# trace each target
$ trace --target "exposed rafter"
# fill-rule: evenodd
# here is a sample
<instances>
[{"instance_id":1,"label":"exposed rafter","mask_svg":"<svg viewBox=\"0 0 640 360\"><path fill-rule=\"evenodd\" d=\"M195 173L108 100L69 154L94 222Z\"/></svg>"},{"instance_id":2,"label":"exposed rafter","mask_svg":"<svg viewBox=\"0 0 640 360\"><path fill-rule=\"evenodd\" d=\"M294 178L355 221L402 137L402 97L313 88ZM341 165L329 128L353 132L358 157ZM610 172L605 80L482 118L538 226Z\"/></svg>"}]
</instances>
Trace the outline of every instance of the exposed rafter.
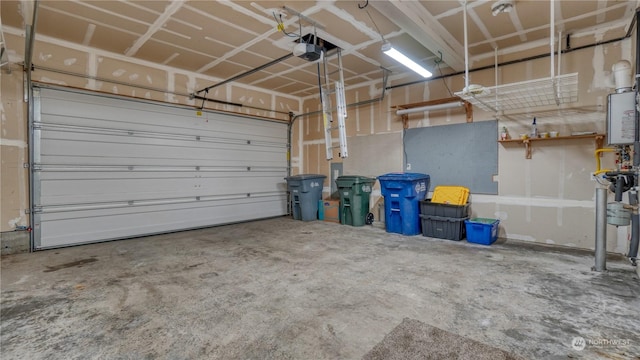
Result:
<instances>
[{"instance_id":1,"label":"exposed rafter","mask_svg":"<svg viewBox=\"0 0 640 360\"><path fill-rule=\"evenodd\" d=\"M136 41L126 52L125 55L130 56L135 55L140 48L158 31L162 28L162 27L171 17L174 14L181 8L184 2L180 0L171 0L171 3L165 9L164 13L157 18L154 23L150 25L146 32L140 37Z\"/></svg>"}]
</instances>

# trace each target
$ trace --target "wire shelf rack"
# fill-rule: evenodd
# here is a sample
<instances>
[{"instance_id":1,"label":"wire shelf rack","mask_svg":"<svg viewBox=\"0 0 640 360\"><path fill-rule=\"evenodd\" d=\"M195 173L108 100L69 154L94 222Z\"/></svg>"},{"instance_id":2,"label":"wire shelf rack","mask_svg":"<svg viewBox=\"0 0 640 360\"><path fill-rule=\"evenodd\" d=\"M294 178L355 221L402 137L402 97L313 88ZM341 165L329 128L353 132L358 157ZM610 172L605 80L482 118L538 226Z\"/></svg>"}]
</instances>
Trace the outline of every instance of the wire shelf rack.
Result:
<instances>
[{"instance_id":1,"label":"wire shelf rack","mask_svg":"<svg viewBox=\"0 0 640 360\"><path fill-rule=\"evenodd\" d=\"M483 87L466 91L455 92L455 95L467 101L483 110L496 112L542 106L566 104L578 101L578 73L573 73L553 77L537 79L488 87Z\"/></svg>"}]
</instances>

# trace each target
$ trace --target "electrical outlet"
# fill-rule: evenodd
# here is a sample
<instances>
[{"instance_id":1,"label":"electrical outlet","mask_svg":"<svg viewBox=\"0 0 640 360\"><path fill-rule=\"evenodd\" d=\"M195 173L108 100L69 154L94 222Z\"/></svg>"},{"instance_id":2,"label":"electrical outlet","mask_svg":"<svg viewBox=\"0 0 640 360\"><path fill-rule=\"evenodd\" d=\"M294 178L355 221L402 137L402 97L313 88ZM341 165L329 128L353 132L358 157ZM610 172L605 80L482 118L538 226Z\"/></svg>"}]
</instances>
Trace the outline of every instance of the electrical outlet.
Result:
<instances>
[{"instance_id":1,"label":"electrical outlet","mask_svg":"<svg viewBox=\"0 0 640 360\"><path fill-rule=\"evenodd\" d=\"M407 163L406 168L407 171L411 170L411 164L409 163Z\"/></svg>"}]
</instances>

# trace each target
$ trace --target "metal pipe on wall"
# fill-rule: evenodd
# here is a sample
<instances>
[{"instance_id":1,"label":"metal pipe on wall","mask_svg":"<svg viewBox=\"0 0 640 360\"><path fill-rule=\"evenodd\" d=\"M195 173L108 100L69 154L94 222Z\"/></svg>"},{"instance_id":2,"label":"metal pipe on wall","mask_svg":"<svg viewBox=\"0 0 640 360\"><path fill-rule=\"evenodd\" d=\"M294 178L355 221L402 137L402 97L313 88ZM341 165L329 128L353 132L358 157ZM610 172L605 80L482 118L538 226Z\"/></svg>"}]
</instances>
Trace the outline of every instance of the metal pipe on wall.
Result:
<instances>
[{"instance_id":1,"label":"metal pipe on wall","mask_svg":"<svg viewBox=\"0 0 640 360\"><path fill-rule=\"evenodd\" d=\"M635 14L636 26L636 90L635 133L633 164L635 171L633 189L629 195L629 204L636 207L639 205L638 192L640 189L640 112L638 109L638 94L640 83L640 28L637 21L640 14L640 9L637 9ZM627 255L633 264L633 265L638 266L636 262L638 254L638 250L640 243L640 214L636 208L631 217L631 240L629 246L629 251Z\"/></svg>"},{"instance_id":2,"label":"metal pipe on wall","mask_svg":"<svg viewBox=\"0 0 640 360\"><path fill-rule=\"evenodd\" d=\"M555 53L555 48L554 50L555 42L555 2L556 1L552 0L549 2L550 6L550 63L550 77L553 79L555 76L555 57L554 59Z\"/></svg>"},{"instance_id":3,"label":"metal pipe on wall","mask_svg":"<svg viewBox=\"0 0 640 360\"><path fill-rule=\"evenodd\" d=\"M38 10L39 0L35 0L33 3L32 15L32 19L27 19L31 21L31 23L26 25L25 48L25 54L24 69L25 71L31 68L32 63L33 51L35 41L35 37L36 33L35 31L37 20L37 14Z\"/></svg>"},{"instance_id":4,"label":"metal pipe on wall","mask_svg":"<svg viewBox=\"0 0 640 360\"><path fill-rule=\"evenodd\" d=\"M629 247L629 251L627 255L633 264L633 265L637 266L637 259L639 248L640 243L639 239L640 227L640 217L638 211L639 210L635 210L631 217L631 239ZM629 192L629 201L630 205L637 207L639 203L638 194L637 192Z\"/></svg>"},{"instance_id":5,"label":"metal pipe on wall","mask_svg":"<svg viewBox=\"0 0 640 360\"><path fill-rule=\"evenodd\" d=\"M636 74L635 78L636 82L636 105L635 118L636 122L635 127L635 136L634 147L635 155L633 160L633 164L636 169L636 175L640 165L640 112L638 109L638 98L637 100L638 91L640 91L640 48L638 48L640 45L640 27L636 22ZM640 8L636 10L635 18L637 19L640 14ZM636 176L636 186L638 186L638 177Z\"/></svg>"},{"instance_id":6,"label":"metal pipe on wall","mask_svg":"<svg viewBox=\"0 0 640 360\"><path fill-rule=\"evenodd\" d=\"M23 70L25 74L23 85L23 92L24 102L31 103L30 93L31 89L31 77L33 62L32 63L33 53L33 49L35 44L36 28L38 9L39 1L35 0L32 4L31 12L32 17L26 20L29 22L25 25L25 53L24 57ZM28 2L23 5L28 6Z\"/></svg>"},{"instance_id":7,"label":"metal pipe on wall","mask_svg":"<svg viewBox=\"0 0 640 360\"><path fill-rule=\"evenodd\" d=\"M467 1L465 0L463 7L463 23L464 33L465 65L465 91L469 91L469 55L468 46L467 13Z\"/></svg>"},{"instance_id":8,"label":"metal pipe on wall","mask_svg":"<svg viewBox=\"0 0 640 360\"><path fill-rule=\"evenodd\" d=\"M33 12L32 23L27 26L28 37L25 58L25 64L24 69L25 75L24 90L28 104L27 110L28 128L29 128L28 135L29 169L28 173L29 185L29 224L30 228L34 228L34 202L35 196L34 185L34 147L33 145L34 141L33 132L34 134L35 111L32 81L32 63L33 49L35 41L38 7L39 1L35 0L33 4ZM34 251L34 231L30 231L30 251Z\"/></svg>"},{"instance_id":9,"label":"metal pipe on wall","mask_svg":"<svg viewBox=\"0 0 640 360\"><path fill-rule=\"evenodd\" d=\"M591 269L598 272L606 271L606 231L607 223L606 219L607 199L607 189L603 187L598 187L596 190L596 218L595 251L595 266Z\"/></svg>"}]
</instances>

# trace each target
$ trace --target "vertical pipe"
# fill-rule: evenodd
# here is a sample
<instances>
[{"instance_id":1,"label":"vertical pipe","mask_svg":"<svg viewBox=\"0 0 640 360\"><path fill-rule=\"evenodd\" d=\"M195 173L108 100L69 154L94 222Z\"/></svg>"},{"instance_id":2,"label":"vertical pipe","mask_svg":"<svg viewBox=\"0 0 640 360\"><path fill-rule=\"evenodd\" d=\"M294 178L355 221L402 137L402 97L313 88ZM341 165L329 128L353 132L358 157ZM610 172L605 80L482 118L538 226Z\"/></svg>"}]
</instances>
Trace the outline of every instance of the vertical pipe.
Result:
<instances>
[{"instance_id":1,"label":"vertical pipe","mask_svg":"<svg viewBox=\"0 0 640 360\"><path fill-rule=\"evenodd\" d=\"M287 178L291 176L291 159L292 139L292 135L293 125L295 120L294 116L291 111L289 114L289 121L287 127ZM291 195L290 191L287 191L287 215L292 215L291 202Z\"/></svg>"},{"instance_id":2,"label":"vertical pipe","mask_svg":"<svg viewBox=\"0 0 640 360\"><path fill-rule=\"evenodd\" d=\"M291 156L292 148L292 133L293 127L296 117L295 118L293 112L289 112L289 121L287 127L287 176L291 176L292 164Z\"/></svg>"},{"instance_id":3,"label":"vertical pipe","mask_svg":"<svg viewBox=\"0 0 640 360\"><path fill-rule=\"evenodd\" d=\"M33 11L31 23L27 28L28 35L25 52L26 57L24 64L25 82L23 83L25 95L25 99L27 102L28 134L29 168L28 178L29 184L29 223L32 230L29 235L30 237L30 251L35 251L35 239L34 235L35 221L34 211L35 207L34 161L34 149L33 145L34 139L34 112L35 110L33 97L32 74L32 60L35 41L39 1L35 0L33 3Z\"/></svg>"},{"instance_id":4,"label":"vertical pipe","mask_svg":"<svg viewBox=\"0 0 640 360\"><path fill-rule=\"evenodd\" d=\"M558 51L557 49L558 56L557 71L557 75L559 75L561 74L561 70L562 52L562 31L559 31L558 36Z\"/></svg>"},{"instance_id":5,"label":"vertical pipe","mask_svg":"<svg viewBox=\"0 0 640 360\"><path fill-rule=\"evenodd\" d=\"M635 171L634 182L634 190L629 195L630 205L639 205L638 192L640 189L640 113L638 110L638 94L640 83L640 27L638 24L640 13L640 8L635 11L636 29L636 90L635 135L634 150L633 163ZM640 215L637 210L632 215L631 222L632 226L631 231L631 238L628 256L637 267L636 261L640 239ZM636 271L640 274L640 268Z\"/></svg>"},{"instance_id":6,"label":"vertical pipe","mask_svg":"<svg viewBox=\"0 0 640 360\"><path fill-rule=\"evenodd\" d=\"M626 184L624 176L620 175L616 177L615 182L615 196L614 200L617 202L622 202L623 192L624 192L624 188Z\"/></svg>"},{"instance_id":7,"label":"vertical pipe","mask_svg":"<svg viewBox=\"0 0 640 360\"><path fill-rule=\"evenodd\" d=\"M631 220L631 239L629 247L629 251L627 255L635 265L638 254L640 239L639 235L640 231L640 216L636 210L632 215ZM638 194L637 192L629 192L629 203L632 205L638 206L639 203Z\"/></svg>"},{"instance_id":8,"label":"vertical pipe","mask_svg":"<svg viewBox=\"0 0 640 360\"><path fill-rule=\"evenodd\" d=\"M463 20L464 34L465 68L465 92L468 92L469 88L469 56L468 51L467 16L467 1L465 0L463 8Z\"/></svg>"},{"instance_id":9,"label":"vertical pipe","mask_svg":"<svg viewBox=\"0 0 640 360\"><path fill-rule=\"evenodd\" d=\"M494 72L495 92L495 100L496 116L497 118L498 100L498 47L494 48Z\"/></svg>"},{"instance_id":10,"label":"vertical pipe","mask_svg":"<svg viewBox=\"0 0 640 360\"><path fill-rule=\"evenodd\" d=\"M636 78L635 76L636 84L636 110L635 114L636 120L635 128L634 157L633 162L636 169L636 181L635 185L640 186L638 182L638 171L640 171L640 113L638 110L638 97L637 99L640 83L640 24L638 24L638 18L640 15L640 7L636 11L635 20L636 18Z\"/></svg>"},{"instance_id":11,"label":"vertical pipe","mask_svg":"<svg viewBox=\"0 0 640 360\"><path fill-rule=\"evenodd\" d=\"M27 42L26 45L27 46L26 51L27 56L24 60L26 61L24 65L26 69L30 68L32 64L33 52L34 45L36 32L35 30L37 21L37 17L39 1L35 0L33 3L32 17L30 26L28 25L30 31L26 39Z\"/></svg>"},{"instance_id":12,"label":"vertical pipe","mask_svg":"<svg viewBox=\"0 0 640 360\"><path fill-rule=\"evenodd\" d=\"M606 225L607 189L603 187L596 187L596 218L595 251L595 266L591 269L598 272L606 271Z\"/></svg>"},{"instance_id":13,"label":"vertical pipe","mask_svg":"<svg viewBox=\"0 0 640 360\"><path fill-rule=\"evenodd\" d=\"M555 1L551 0L550 3L550 70L552 80L555 76L555 48L554 50L555 42Z\"/></svg>"}]
</instances>

